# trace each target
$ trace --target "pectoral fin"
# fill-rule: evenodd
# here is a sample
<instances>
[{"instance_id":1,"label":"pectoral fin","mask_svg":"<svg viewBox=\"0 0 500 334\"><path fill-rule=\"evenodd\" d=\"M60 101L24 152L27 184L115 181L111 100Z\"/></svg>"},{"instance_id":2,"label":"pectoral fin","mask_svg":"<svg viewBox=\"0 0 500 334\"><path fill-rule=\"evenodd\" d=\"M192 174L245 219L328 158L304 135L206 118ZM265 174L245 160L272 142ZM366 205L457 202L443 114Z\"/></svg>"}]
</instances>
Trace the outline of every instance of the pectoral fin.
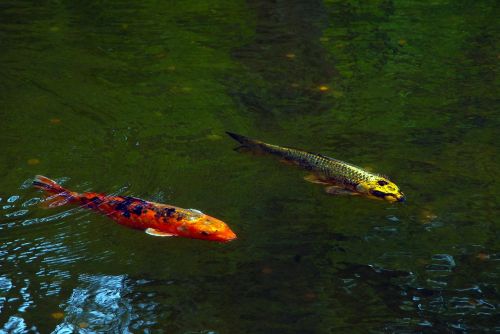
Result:
<instances>
[{"instance_id":1,"label":"pectoral fin","mask_svg":"<svg viewBox=\"0 0 500 334\"><path fill-rule=\"evenodd\" d=\"M153 228L148 228L144 231L148 234L153 236L162 237L171 237L176 235L174 234L160 231Z\"/></svg>"},{"instance_id":2,"label":"pectoral fin","mask_svg":"<svg viewBox=\"0 0 500 334\"><path fill-rule=\"evenodd\" d=\"M325 188L325 192L331 195L359 195L356 192L349 190L336 186L330 186Z\"/></svg>"},{"instance_id":3,"label":"pectoral fin","mask_svg":"<svg viewBox=\"0 0 500 334\"><path fill-rule=\"evenodd\" d=\"M297 165L297 162L295 162L289 159L282 158L278 160L280 161L279 162L286 165L292 166Z\"/></svg>"},{"instance_id":4,"label":"pectoral fin","mask_svg":"<svg viewBox=\"0 0 500 334\"><path fill-rule=\"evenodd\" d=\"M330 183L328 183L318 177L318 176L314 174L310 174L306 176L305 175L304 180L305 180L309 182L317 184L330 185Z\"/></svg>"}]
</instances>

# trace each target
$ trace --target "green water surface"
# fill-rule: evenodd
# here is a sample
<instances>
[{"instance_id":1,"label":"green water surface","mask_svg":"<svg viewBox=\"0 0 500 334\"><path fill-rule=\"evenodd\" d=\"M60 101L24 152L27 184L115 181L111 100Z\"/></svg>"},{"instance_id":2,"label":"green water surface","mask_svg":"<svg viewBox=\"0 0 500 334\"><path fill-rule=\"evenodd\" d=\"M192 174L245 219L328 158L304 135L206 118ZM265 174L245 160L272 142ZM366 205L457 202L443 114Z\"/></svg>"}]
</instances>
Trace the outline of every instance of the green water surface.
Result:
<instances>
[{"instance_id":1,"label":"green water surface","mask_svg":"<svg viewBox=\"0 0 500 334\"><path fill-rule=\"evenodd\" d=\"M499 182L498 110L499 10L497 1L312 0L308 1L215 0L211 1L0 1L0 333L491 333L500 332ZM56 179L72 190L114 193L201 210L225 221L239 235L236 241L226 244L179 238L157 238L120 226L103 216L77 207L40 208L41 194L29 185L37 173ZM306 173L268 158L232 151L236 144L223 132L232 131L277 144L302 148L341 159L390 176L401 188L409 200L401 205L353 197L327 196L321 187L301 180Z\"/></svg>"}]
</instances>

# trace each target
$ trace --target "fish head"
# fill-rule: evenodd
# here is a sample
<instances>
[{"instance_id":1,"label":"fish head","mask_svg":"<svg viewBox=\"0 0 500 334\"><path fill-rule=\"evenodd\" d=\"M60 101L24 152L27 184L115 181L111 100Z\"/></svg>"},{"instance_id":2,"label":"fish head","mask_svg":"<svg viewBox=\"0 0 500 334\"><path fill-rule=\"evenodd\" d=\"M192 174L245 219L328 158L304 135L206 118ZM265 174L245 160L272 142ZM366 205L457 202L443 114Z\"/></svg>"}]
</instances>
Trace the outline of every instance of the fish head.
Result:
<instances>
[{"instance_id":1,"label":"fish head","mask_svg":"<svg viewBox=\"0 0 500 334\"><path fill-rule=\"evenodd\" d=\"M396 184L384 177L379 177L372 180L362 182L357 185L356 190L366 196L370 198L384 200L391 202L402 202L406 200L404 195Z\"/></svg>"},{"instance_id":2,"label":"fish head","mask_svg":"<svg viewBox=\"0 0 500 334\"><path fill-rule=\"evenodd\" d=\"M197 210L189 209L190 214L187 219L191 220L187 229L189 232L191 238L222 242L226 242L231 241L237 238L236 234L231 230L227 224L220 220L211 216L205 214Z\"/></svg>"}]
</instances>

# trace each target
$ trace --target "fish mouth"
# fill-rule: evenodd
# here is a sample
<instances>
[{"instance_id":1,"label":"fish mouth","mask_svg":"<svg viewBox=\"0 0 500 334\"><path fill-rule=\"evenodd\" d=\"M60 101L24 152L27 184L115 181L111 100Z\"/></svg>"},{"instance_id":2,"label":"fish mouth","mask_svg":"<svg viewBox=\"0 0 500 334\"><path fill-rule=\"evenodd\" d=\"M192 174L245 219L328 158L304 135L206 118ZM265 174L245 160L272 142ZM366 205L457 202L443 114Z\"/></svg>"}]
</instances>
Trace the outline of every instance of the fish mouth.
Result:
<instances>
[{"instance_id":1,"label":"fish mouth","mask_svg":"<svg viewBox=\"0 0 500 334\"><path fill-rule=\"evenodd\" d=\"M385 198L392 202L399 202L401 203L406 201L406 199L404 195L400 194L401 195L389 195Z\"/></svg>"},{"instance_id":2,"label":"fish mouth","mask_svg":"<svg viewBox=\"0 0 500 334\"><path fill-rule=\"evenodd\" d=\"M236 239L237 239L237 235L234 232L230 231L225 235L225 241L228 242L232 241Z\"/></svg>"},{"instance_id":3,"label":"fish mouth","mask_svg":"<svg viewBox=\"0 0 500 334\"><path fill-rule=\"evenodd\" d=\"M223 233L218 234L216 237L216 241L223 242L223 243L230 242L236 239L237 239L237 235L232 231L230 230Z\"/></svg>"},{"instance_id":4,"label":"fish mouth","mask_svg":"<svg viewBox=\"0 0 500 334\"><path fill-rule=\"evenodd\" d=\"M375 190L374 190L370 192L371 194L372 195L379 199L383 199L388 201L391 202L403 202L407 199L405 197L401 192L400 194L396 194L386 193L381 191Z\"/></svg>"}]
</instances>

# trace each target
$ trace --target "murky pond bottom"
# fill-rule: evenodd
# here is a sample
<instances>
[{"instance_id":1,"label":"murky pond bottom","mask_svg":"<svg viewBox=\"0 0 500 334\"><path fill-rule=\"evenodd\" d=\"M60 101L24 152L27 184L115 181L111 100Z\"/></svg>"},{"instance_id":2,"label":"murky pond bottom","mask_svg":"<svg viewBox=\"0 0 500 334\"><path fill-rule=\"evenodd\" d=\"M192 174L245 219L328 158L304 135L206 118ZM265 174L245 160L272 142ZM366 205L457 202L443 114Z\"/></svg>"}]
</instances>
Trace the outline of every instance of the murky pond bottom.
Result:
<instances>
[{"instance_id":1,"label":"murky pond bottom","mask_svg":"<svg viewBox=\"0 0 500 334\"><path fill-rule=\"evenodd\" d=\"M500 201L494 178L499 166L496 67L498 60L495 3L373 1L368 4L334 1L228 1L161 3L51 1L38 3L14 0L0 5L0 284L0 333L498 333L500 260L496 211ZM119 225L99 214L73 206L43 209L42 194L30 186L36 174L47 175L73 190L105 192L198 209L223 220L238 234L238 240L225 244L178 238L158 238ZM407 202L393 204L354 197L328 196L320 186L302 180L307 173L265 157L233 150L236 145L224 132L229 130L280 145L296 147L341 159L391 177L407 195Z\"/></svg>"}]
</instances>

